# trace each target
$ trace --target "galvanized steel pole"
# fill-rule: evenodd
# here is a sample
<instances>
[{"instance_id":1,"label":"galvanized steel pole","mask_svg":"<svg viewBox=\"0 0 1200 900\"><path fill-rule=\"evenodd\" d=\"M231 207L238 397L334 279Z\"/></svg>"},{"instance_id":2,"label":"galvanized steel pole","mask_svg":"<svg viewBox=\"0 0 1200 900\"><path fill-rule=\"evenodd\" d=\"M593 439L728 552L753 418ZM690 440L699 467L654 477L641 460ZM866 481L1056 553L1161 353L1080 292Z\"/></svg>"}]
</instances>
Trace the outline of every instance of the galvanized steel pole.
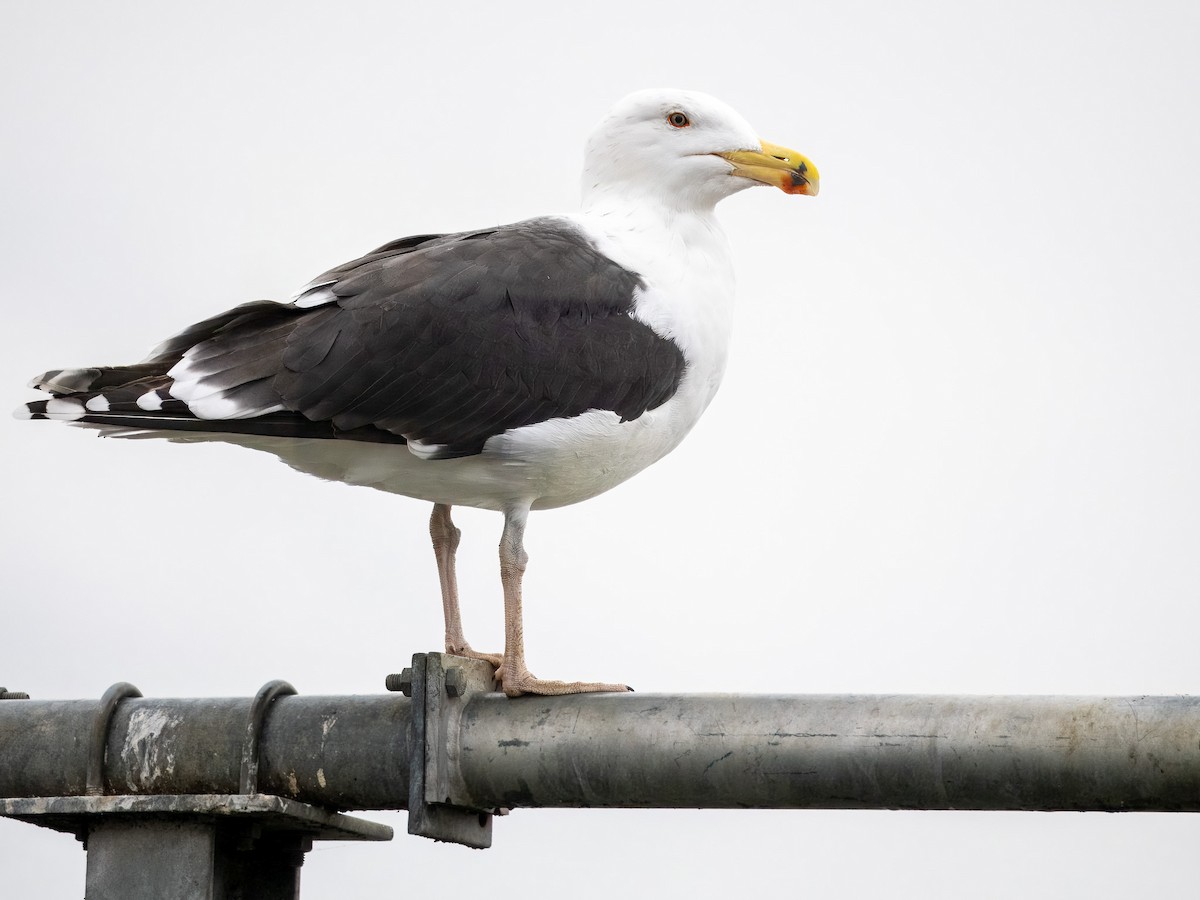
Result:
<instances>
[{"instance_id":1,"label":"galvanized steel pole","mask_svg":"<svg viewBox=\"0 0 1200 900\"><path fill-rule=\"evenodd\" d=\"M474 696L463 708L453 804L476 807L658 807L1200 811L1200 697L1058 697L633 695L506 699L497 695Z\"/></svg>"},{"instance_id":2,"label":"galvanized steel pole","mask_svg":"<svg viewBox=\"0 0 1200 900\"><path fill-rule=\"evenodd\" d=\"M165 699L130 697L120 702L107 725L103 747L94 753L91 742L98 709L96 700L45 701L29 700L0 702L0 797L88 796L88 774L93 754L102 762L98 793L129 795L241 794L247 725L252 705L251 698ZM262 723L256 748L257 791L335 809L404 809L409 779L408 725L411 701L399 695L372 696L286 696L276 698Z\"/></svg>"},{"instance_id":3,"label":"galvanized steel pole","mask_svg":"<svg viewBox=\"0 0 1200 900\"><path fill-rule=\"evenodd\" d=\"M872 808L1012 810L1200 811L1200 699L1189 697L1091 697L791 696L601 694L510 699L491 691L493 669L486 663L435 653L415 655L412 668L387 683L406 696L303 697L284 681L269 682L252 699L154 700L125 683L113 685L99 701L30 701L21 692L0 692L0 814L76 834L88 847L87 896L101 900L155 900L163 896L292 900L299 894L299 865L314 840L388 840L391 828L336 812L347 809L409 809L409 832L479 848L491 845L493 809L518 807Z\"/></svg>"},{"instance_id":4,"label":"galvanized steel pole","mask_svg":"<svg viewBox=\"0 0 1200 900\"><path fill-rule=\"evenodd\" d=\"M864 808L1200 811L1200 699L1191 697L1035 697L652 695L644 694L506 698L499 694L479 692L441 699L442 737L423 750L440 786L426 798L478 811L506 807ZM415 752L410 731L412 701L395 695L344 697L280 696L264 724L258 755L258 791L331 809L400 809L410 807L410 772ZM103 777L107 792L126 795L238 793L249 699L163 700L131 698L120 703L106 736ZM81 796L87 794L88 740L97 704L91 701L6 701L0 704L0 797Z\"/></svg>"}]
</instances>

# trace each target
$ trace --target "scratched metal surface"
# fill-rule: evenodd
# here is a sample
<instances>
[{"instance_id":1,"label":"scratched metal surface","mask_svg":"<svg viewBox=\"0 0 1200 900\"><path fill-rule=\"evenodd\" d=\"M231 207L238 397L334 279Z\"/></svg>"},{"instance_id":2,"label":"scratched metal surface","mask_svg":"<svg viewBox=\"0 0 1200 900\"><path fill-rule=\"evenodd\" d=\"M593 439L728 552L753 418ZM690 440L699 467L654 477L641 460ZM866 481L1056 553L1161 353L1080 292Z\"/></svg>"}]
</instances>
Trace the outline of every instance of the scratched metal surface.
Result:
<instances>
[{"instance_id":1,"label":"scratched metal surface","mask_svg":"<svg viewBox=\"0 0 1200 900\"><path fill-rule=\"evenodd\" d=\"M510 698L479 692L454 704L456 742L446 760L452 802L471 807L571 807L846 808L1200 811L1200 699L1189 697L1008 697L796 695L596 695ZM264 724L259 755L259 791L337 809L403 809L408 799L410 700L393 694L380 696L278 698ZM110 794L236 793L249 698L172 700L131 698L120 702L108 735L104 775ZM0 704L0 796L27 797L85 794L88 733L97 709L96 701L15 701Z\"/></svg>"},{"instance_id":2,"label":"scratched metal surface","mask_svg":"<svg viewBox=\"0 0 1200 900\"><path fill-rule=\"evenodd\" d=\"M276 699L263 725L258 751L258 791L337 809L396 809L405 807L408 790L408 744L409 700L394 694L375 696L289 696ZM109 726L103 774L107 794L237 794L251 698L179 699L128 698L120 703ZM89 739L98 704L95 700L11 701L0 704L0 797L72 796L85 794Z\"/></svg>"},{"instance_id":3,"label":"scratched metal surface","mask_svg":"<svg viewBox=\"0 0 1200 900\"><path fill-rule=\"evenodd\" d=\"M472 699L463 712L460 755L463 795L454 799L467 805L746 808L869 808L1030 810L1200 810L1200 699L1189 697L1055 697L651 695L636 694L506 700L493 694Z\"/></svg>"}]
</instances>

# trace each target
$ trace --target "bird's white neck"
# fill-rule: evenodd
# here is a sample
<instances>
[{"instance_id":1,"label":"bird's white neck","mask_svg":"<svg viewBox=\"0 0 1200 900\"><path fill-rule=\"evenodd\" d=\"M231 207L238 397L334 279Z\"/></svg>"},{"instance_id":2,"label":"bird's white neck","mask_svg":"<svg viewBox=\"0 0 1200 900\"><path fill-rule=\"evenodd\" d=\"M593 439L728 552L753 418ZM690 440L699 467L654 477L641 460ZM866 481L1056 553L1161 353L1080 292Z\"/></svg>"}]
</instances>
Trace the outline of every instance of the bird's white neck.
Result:
<instances>
[{"instance_id":1,"label":"bird's white neck","mask_svg":"<svg viewBox=\"0 0 1200 900\"><path fill-rule=\"evenodd\" d=\"M594 202L573 218L598 241L600 251L623 267L640 274L646 286L636 301L634 316L679 345L688 362L691 415L697 416L714 396L724 371L732 325L735 289L730 249L725 235L712 210L682 210L651 204Z\"/></svg>"},{"instance_id":2,"label":"bird's white neck","mask_svg":"<svg viewBox=\"0 0 1200 900\"><path fill-rule=\"evenodd\" d=\"M655 270L670 262L659 255L666 247L679 254L676 261L679 266L694 266L698 255L713 259L728 260L728 242L716 217L713 204L690 204L670 202L658 194L634 199L626 192L596 187L586 193L579 218L619 242L621 254L642 252L652 257ZM644 271L647 260L622 258L617 261L637 271Z\"/></svg>"},{"instance_id":3,"label":"bird's white neck","mask_svg":"<svg viewBox=\"0 0 1200 900\"><path fill-rule=\"evenodd\" d=\"M714 216L716 203L725 197L727 193L707 193L699 190L701 186L689 185L677 190L667 184L641 181L609 182L592 183L585 173L583 184L581 208L586 215L620 216L633 212L660 217L668 221L681 217L687 218L710 219Z\"/></svg>"}]
</instances>

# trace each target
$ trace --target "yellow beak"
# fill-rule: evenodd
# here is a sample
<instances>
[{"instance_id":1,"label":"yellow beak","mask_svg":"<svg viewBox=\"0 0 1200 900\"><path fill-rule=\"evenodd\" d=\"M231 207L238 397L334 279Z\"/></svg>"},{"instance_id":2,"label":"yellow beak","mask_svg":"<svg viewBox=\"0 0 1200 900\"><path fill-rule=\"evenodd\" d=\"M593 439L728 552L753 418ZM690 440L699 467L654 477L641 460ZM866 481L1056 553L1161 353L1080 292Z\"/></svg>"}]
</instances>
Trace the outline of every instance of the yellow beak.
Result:
<instances>
[{"instance_id":1,"label":"yellow beak","mask_svg":"<svg viewBox=\"0 0 1200 900\"><path fill-rule=\"evenodd\" d=\"M763 141L761 151L735 151L715 154L733 164L732 174L777 187L789 194L817 195L819 190L819 175L815 165L799 152Z\"/></svg>"}]
</instances>

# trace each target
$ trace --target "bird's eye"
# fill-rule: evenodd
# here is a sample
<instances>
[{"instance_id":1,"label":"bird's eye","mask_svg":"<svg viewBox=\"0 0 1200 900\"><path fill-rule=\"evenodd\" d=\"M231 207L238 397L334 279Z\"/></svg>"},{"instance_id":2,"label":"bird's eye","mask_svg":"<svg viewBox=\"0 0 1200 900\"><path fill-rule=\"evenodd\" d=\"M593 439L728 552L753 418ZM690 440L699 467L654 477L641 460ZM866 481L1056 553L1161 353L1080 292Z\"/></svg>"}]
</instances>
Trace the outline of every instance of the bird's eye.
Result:
<instances>
[{"instance_id":1,"label":"bird's eye","mask_svg":"<svg viewBox=\"0 0 1200 900\"><path fill-rule=\"evenodd\" d=\"M688 127L691 123L687 115L682 112L676 111L668 114L666 118L669 124L676 128L681 128Z\"/></svg>"}]
</instances>

